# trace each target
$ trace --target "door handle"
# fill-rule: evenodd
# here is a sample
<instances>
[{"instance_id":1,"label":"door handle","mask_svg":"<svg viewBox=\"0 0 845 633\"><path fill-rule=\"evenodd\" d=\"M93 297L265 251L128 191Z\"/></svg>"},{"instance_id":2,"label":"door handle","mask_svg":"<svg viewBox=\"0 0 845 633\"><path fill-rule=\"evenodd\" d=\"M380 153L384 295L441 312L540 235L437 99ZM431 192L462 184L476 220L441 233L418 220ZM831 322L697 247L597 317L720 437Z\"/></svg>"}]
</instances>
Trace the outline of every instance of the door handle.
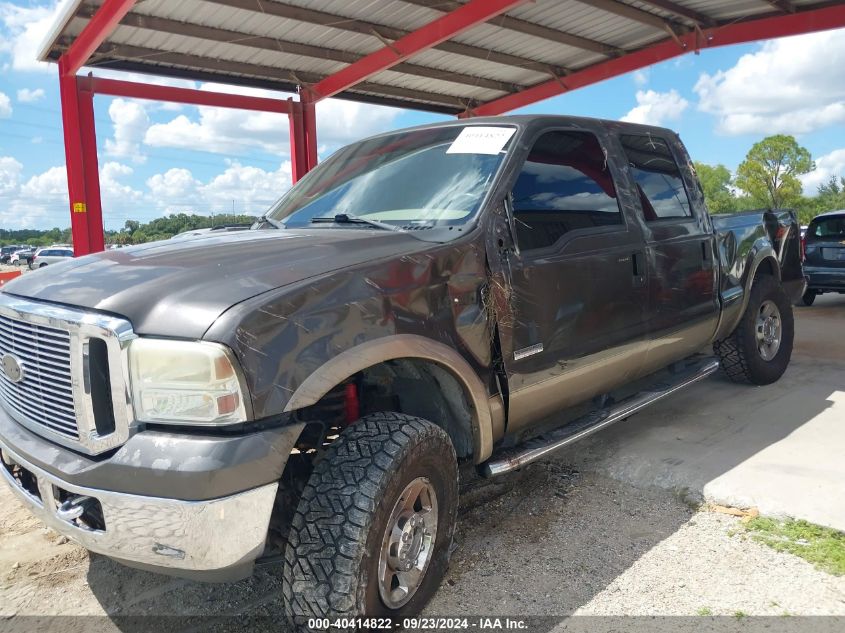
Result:
<instances>
[{"instance_id":1,"label":"door handle","mask_svg":"<svg viewBox=\"0 0 845 633\"><path fill-rule=\"evenodd\" d=\"M711 268L713 258L711 250L709 241L701 241L702 261L702 268L706 270L707 269Z\"/></svg>"},{"instance_id":2,"label":"door handle","mask_svg":"<svg viewBox=\"0 0 845 633\"><path fill-rule=\"evenodd\" d=\"M633 282L634 287L640 287L645 285L646 275L644 252L640 251L633 252L631 257Z\"/></svg>"}]
</instances>

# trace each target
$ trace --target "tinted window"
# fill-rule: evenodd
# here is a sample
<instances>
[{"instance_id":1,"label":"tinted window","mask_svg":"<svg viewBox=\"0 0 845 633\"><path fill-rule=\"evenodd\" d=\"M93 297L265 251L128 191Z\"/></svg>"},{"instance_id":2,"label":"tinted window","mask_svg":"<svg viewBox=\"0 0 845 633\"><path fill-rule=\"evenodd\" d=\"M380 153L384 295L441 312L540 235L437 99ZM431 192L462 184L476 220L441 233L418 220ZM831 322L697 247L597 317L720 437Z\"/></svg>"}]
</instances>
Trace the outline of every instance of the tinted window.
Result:
<instances>
[{"instance_id":1,"label":"tinted window","mask_svg":"<svg viewBox=\"0 0 845 633\"><path fill-rule=\"evenodd\" d=\"M841 216L835 216L813 219L807 232L808 239L814 238L819 239L831 239L838 240L845 239L845 215Z\"/></svg>"},{"instance_id":2,"label":"tinted window","mask_svg":"<svg viewBox=\"0 0 845 633\"><path fill-rule=\"evenodd\" d=\"M689 201L678 166L667 143L661 138L650 135L622 135L621 141L629 163L631 173L636 183L645 220L652 221L667 218L685 218L692 217Z\"/></svg>"},{"instance_id":3,"label":"tinted window","mask_svg":"<svg viewBox=\"0 0 845 633\"><path fill-rule=\"evenodd\" d=\"M590 133L556 131L544 134L535 143L513 188L513 206L516 219L518 245L524 250L549 247L569 231L623 224L613 182L604 153L596 137Z\"/></svg>"}]
</instances>

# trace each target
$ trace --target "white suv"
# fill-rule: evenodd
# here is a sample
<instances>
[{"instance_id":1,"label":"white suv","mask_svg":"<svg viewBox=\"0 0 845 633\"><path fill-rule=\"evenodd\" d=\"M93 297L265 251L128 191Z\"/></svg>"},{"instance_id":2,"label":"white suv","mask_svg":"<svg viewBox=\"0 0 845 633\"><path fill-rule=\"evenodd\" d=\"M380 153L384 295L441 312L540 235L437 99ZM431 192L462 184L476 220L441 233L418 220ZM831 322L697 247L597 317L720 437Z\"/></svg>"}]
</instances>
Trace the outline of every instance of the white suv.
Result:
<instances>
[{"instance_id":1,"label":"white suv","mask_svg":"<svg viewBox=\"0 0 845 633\"><path fill-rule=\"evenodd\" d=\"M51 247L38 249L35 254L30 263L30 268L35 269L41 268L50 264L62 262L74 256L73 249L61 247L57 248Z\"/></svg>"}]
</instances>

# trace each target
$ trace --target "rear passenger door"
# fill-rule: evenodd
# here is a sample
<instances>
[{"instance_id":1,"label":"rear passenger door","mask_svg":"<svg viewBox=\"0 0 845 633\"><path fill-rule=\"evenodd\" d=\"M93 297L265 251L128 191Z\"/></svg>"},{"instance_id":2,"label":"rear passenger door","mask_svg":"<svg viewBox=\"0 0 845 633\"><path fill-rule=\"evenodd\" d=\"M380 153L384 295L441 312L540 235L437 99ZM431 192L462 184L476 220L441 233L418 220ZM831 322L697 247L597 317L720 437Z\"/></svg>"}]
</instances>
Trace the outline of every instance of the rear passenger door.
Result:
<instances>
[{"instance_id":1,"label":"rear passenger door","mask_svg":"<svg viewBox=\"0 0 845 633\"><path fill-rule=\"evenodd\" d=\"M717 326L719 311L714 234L695 176L689 168L689 159L679 142L668 133L662 135L653 133L631 134L622 127L617 139L628 164L627 175L634 194L633 198L644 232L648 277L650 346L645 363L647 371L656 370L699 350L709 342Z\"/></svg>"},{"instance_id":2,"label":"rear passenger door","mask_svg":"<svg viewBox=\"0 0 845 633\"><path fill-rule=\"evenodd\" d=\"M549 414L602 393L637 376L646 352L647 283L643 262L643 239L639 225L625 216L618 200L615 181L619 174L617 165L608 160L603 144L604 134L602 130L556 129L545 131L529 141L530 150L511 189L512 210L520 254L506 253L503 269L509 272L511 323L499 323L505 361L510 387L508 430L513 431Z\"/></svg>"}]
</instances>

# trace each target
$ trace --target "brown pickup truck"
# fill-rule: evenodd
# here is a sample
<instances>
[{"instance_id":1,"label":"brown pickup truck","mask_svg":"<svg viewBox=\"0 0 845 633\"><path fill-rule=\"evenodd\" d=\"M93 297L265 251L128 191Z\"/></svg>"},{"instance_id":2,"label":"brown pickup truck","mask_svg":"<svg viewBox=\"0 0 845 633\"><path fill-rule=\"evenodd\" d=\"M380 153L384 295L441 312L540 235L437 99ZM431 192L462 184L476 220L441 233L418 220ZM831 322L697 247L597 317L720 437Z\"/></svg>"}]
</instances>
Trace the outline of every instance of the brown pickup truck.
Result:
<instances>
[{"instance_id":1,"label":"brown pickup truck","mask_svg":"<svg viewBox=\"0 0 845 633\"><path fill-rule=\"evenodd\" d=\"M559 116L518 116L443 123L377 136L341 149L295 185L251 230L136 246L55 264L7 284L0 295L0 475L43 522L88 548L134 566L205 580L233 580L249 574L258 558L281 565L287 614L304 625L314 618L416 614L435 592L448 564L458 504L459 465L491 476L510 471L617 421L721 368L729 378L760 385L776 381L788 367L793 341L792 301L804 292L796 219L789 211L763 211L711 218L687 152L674 132L653 127Z\"/></svg>"}]
</instances>

